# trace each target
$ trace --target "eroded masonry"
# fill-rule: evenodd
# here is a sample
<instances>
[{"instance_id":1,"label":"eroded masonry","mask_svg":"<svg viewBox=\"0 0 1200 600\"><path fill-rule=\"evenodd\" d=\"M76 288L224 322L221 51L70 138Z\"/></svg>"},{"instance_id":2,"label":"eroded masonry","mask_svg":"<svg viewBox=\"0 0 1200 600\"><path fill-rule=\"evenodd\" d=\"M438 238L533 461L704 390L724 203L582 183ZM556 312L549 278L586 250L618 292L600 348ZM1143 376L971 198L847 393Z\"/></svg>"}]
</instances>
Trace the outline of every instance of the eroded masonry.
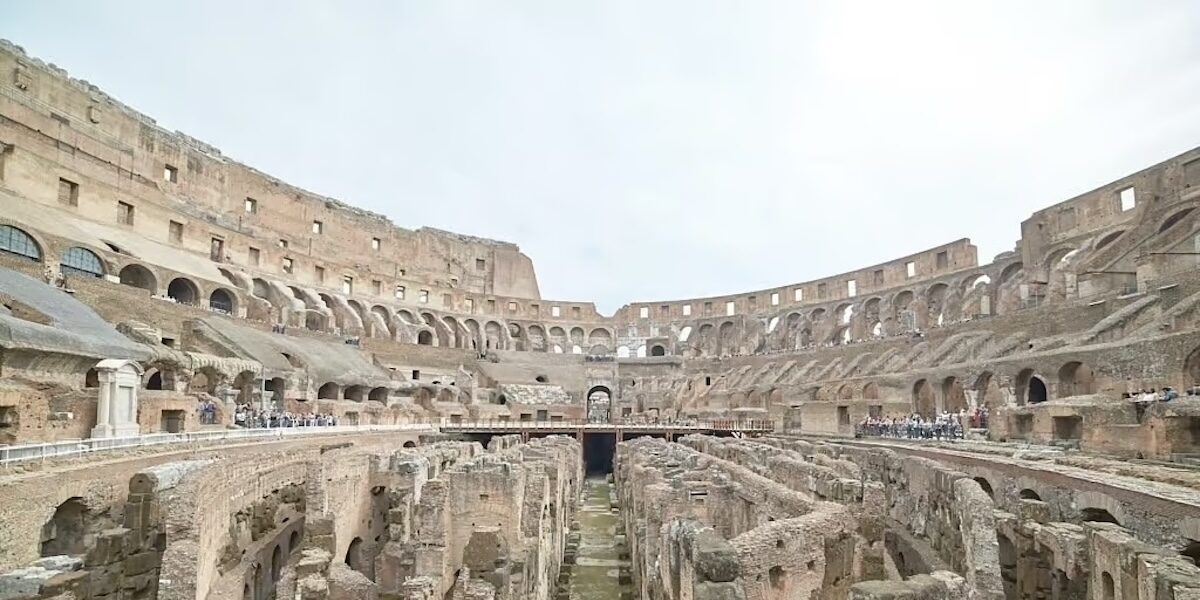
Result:
<instances>
[{"instance_id":1,"label":"eroded masonry","mask_svg":"<svg viewBox=\"0 0 1200 600\"><path fill-rule=\"evenodd\" d=\"M633 302L606 317L588 301L541 298L533 262L512 244L401 223L280 181L154 120L8 42L0 42L0 600L345 599L884 599L1181 600L1200 598L1200 178L1200 150L1196 148L1034 213L1014 230L1015 247L982 264L970 240L959 239L856 271L719 297Z\"/></svg>"}]
</instances>

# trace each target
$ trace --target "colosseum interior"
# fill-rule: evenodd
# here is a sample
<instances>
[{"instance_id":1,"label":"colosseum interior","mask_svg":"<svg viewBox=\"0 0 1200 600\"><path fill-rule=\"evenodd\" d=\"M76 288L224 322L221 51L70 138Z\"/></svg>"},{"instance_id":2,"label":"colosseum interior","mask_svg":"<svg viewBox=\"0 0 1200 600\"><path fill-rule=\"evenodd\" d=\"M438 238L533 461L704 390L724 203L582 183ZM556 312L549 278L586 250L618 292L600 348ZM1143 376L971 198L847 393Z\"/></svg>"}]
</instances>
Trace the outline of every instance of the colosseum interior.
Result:
<instances>
[{"instance_id":1,"label":"colosseum interior","mask_svg":"<svg viewBox=\"0 0 1200 600\"><path fill-rule=\"evenodd\" d=\"M727 296L629 303L607 317L588 301L541 298L533 262L513 243L395 225L385 217L296 187L231 159L201 140L167 130L96 87L3 41L0 57L0 600L540 599L703 600L1198 600L1200 589L1200 149L1194 149L1028 215L1011 250L981 265L972 242L960 238L856 271Z\"/></svg>"}]
</instances>

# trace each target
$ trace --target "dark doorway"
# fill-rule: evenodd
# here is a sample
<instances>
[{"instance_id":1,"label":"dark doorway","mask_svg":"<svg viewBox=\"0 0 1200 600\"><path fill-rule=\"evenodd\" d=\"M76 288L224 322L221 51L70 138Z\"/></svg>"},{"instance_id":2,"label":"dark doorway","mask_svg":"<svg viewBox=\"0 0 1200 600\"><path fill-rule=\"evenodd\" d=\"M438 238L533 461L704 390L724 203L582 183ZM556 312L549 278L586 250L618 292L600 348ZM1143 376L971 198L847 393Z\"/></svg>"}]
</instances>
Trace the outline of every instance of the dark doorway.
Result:
<instances>
[{"instance_id":1,"label":"dark doorway","mask_svg":"<svg viewBox=\"0 0 1200 600\"><path fill-rule=\"evenodd\" d=\"M613 457L615 452L616 440L615 434L609 433L587 433L584 438L584 457L586 474L590 476L595 475L606 475L613 472Z\"/></svg>"},{"instance_id":2,"label":"dark doorway","mask_svg":"<svg viewBox=\"0 0 1200 600\"><path fill-rule=\"evenodd\" d=\"M185 411L181 410L163 410L161 413L161 431L169 433L179 433L184 431L186 418Z\"/></svg>"}]
</instances>

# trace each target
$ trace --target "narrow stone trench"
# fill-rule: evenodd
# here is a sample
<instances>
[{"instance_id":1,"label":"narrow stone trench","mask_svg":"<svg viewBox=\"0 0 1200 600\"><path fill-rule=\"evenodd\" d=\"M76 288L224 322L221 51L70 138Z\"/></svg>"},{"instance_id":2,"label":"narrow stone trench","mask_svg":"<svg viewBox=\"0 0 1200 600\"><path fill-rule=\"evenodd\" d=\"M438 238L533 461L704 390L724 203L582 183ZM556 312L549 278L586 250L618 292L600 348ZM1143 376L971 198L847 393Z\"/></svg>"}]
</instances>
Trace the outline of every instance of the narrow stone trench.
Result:
<instances>
[{"instance_id":1,"label":"narrow stone trench","mask_svg":"<svg viewBox=\"0 0 1200 600\"><path fill-rule=\"evenodd\" d=\"M615 487L603 477L589 477L585 482L583 501L577 514L577 527L573 527L569 536L555 600L634 600L634 591L630 574L630 562L618 506L614 506Z\"/></svg>"}]
</instances>

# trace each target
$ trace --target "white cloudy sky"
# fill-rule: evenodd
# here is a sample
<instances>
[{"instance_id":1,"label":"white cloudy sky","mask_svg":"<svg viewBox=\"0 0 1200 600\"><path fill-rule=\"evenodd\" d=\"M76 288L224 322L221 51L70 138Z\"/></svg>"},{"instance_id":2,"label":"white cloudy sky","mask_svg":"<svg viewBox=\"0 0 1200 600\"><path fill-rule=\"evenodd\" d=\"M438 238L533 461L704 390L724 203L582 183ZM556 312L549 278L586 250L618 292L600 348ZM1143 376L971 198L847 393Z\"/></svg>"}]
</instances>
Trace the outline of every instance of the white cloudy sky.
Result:
<instances>
[{"instance_id":1,"label":"white cloudy sky","mask_svg":"<svg viewBox=\"0 0 1200 600\"><path fill-rule=\"evenodd\" d=\"M1200 144L1200 5L1192 1L800 1L608 0L206 2L6 0L0 8L0 35L92 82L171 127L212 143L234 157L296 184L388 215L401 227L431 226L517 242L535 262L545 298L595 300L606 313L627 302L731 293L836 274L963 237L978 244L982 262L1014 246L1020 221L1035 211Z\"/></svg>"}]
</instances>

